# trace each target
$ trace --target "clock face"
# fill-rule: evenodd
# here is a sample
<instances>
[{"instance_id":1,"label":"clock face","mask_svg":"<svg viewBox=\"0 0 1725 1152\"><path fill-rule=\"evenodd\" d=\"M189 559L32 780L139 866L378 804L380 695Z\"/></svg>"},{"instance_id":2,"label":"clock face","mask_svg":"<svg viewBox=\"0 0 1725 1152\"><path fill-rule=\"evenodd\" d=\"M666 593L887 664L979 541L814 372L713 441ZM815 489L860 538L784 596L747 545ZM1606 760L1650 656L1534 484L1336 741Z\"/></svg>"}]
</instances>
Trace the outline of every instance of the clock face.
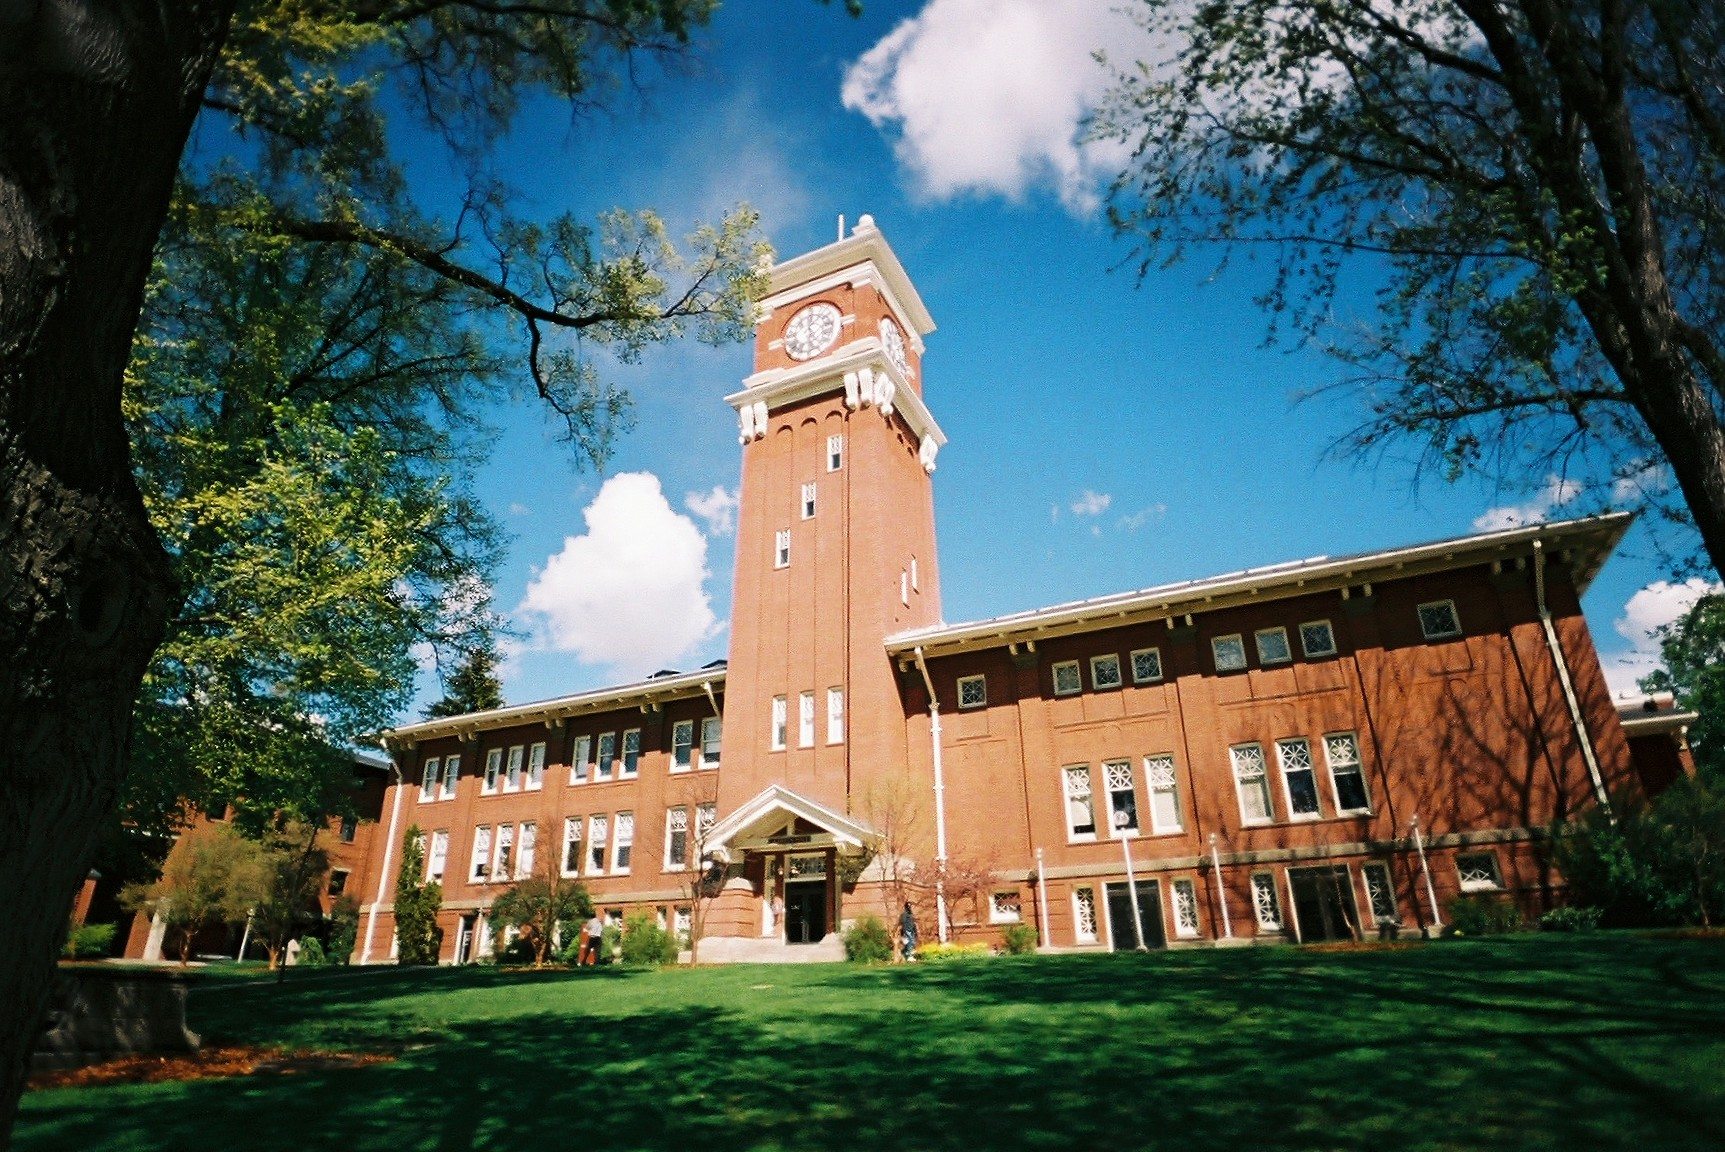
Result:
<instances>
[{"instance_id":1,"label":"clock face","mask_svg":"<svg viewBox=\"0 0 1725 1152\"><path fill-rule=\"evenodd\" d=\"M841 316L837 306L824 302L809 305L794 315L784 329L783 344L787 353L792 359L800 361L807 360L823 352L832 346L839 335Z\"/></svg>"},{"instance_id":2,"label":"clock face","mask_svg":"<svg viewBox=\"0 0 1725 1152\"><path fill-rule=\"evenodd\" d=\"M880 323L880 333L885 352L895 367L907 378L911 376L903 334L895 322L890 318L883 318Z\"/></svg>"}]
</instances>

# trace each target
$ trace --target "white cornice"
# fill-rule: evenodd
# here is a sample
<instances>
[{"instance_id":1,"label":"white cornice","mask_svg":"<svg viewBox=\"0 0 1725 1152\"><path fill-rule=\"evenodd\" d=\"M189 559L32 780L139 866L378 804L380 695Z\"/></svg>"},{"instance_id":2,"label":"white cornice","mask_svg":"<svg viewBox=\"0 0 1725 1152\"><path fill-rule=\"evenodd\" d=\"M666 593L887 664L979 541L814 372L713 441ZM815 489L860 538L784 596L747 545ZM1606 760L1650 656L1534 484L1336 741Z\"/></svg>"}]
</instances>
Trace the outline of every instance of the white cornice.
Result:
<instances>
[{"instance_id":1,"label":"white cornice","mask_svg":"<svg viewBox=\"0 0 1725 1152\"><path fill-rule=\"evenodd\" d=\"M920 396L886 354L878 335L870 335L842 346L831 353L795 367L769 369L745 378L743 390L725 397L726 402L739 411L746 405L765 403L768 413L790 404L844 388L844 375L866 369L888 376L894 382L893 406L917 437L944 446L948 440Z\"/></svg>"},{"instance_id":2,"label":"white cornice","mask_svg":"<svg viewBox=\"0 0 1725 1152\"><path fill-rule=\"evenodd\" d=\"M917 338L935 331L934 321L893 250L870 218L865 216L851 236L775 265L770 274L768 295L761 301L769 309L840 283L873 280Z\"/></svg>"}]
</instances>

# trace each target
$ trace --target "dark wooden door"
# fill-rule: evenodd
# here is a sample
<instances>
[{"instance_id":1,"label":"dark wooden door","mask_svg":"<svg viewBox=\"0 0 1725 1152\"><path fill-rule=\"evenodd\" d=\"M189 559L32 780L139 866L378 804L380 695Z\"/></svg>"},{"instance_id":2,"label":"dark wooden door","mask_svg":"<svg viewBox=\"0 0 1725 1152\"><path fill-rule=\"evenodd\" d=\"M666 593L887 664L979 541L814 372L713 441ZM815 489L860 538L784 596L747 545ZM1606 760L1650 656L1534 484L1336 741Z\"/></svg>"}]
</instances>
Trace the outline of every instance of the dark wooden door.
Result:
<instances>
[{"instance_id":1,"label":"dark wooden door","mask_svg":"<svg viewBox=\"0 0 1725 1152\"><path fill-rule=\"evenodd\" d=\"M1123 882L1107 884L1106 888L1111 946L1118 951L1136 950L1137 945L1137 931L1133 917L1130 885ZM1158 881L1141 881L1136 884L1145 945L1151 949L1165 946L1165 939Z\"/></svg>"},{"instance_id":2,"label":"dark wooden door","mask_svg":"<svg viewBox=\"0 0 1725 1152\"><path fill-rule=\"evenodd\" d=\"M1354 938L1355 913L1348 870L1343 866L1291 869L1289 873L1300 939L1306 943L1330 940L1346 940Z\"/></svg>"},{"instance_id":3,"label":"dark wooden door","mask_svg":"<svg viewBox=\"0 0 1725 1152\"><path fill-rule=\"evenodd\" d=\"M792 944L810 944L819 942L826 934L826 885L824 880L787 883L785 891L786 941Z\"/></svg>"}]
</instances>

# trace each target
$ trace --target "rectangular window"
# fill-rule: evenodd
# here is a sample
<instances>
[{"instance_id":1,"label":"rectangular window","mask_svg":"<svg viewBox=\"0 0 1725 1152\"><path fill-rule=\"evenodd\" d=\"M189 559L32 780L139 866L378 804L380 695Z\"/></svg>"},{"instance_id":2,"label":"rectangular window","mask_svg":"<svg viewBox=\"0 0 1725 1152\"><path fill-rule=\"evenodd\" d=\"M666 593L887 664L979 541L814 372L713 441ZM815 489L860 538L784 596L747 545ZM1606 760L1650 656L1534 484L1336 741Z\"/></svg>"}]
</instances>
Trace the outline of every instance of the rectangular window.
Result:
<instances>
[{"instance_id":1,"label":"rectangular window","mask_svg":"<svg viewBox=\"0 0 1725 1152\"><path fill-rule=\"evenodd\" d=\"M439 830L432 834L427 860L426 881L441 881L447 865L449 834L446 830Z\"/></svg>"},{"instance_id":2,"label":"rectangular window","mask_svg":"<svg viewBox=\"0 0 1725 1152\"><path fill-rule=\"evenodd\" d=\"M1456 860L1461 891L1500 890L1503 886L1496 855L1492 852L1459 854Z\"/></svg>"},{"instance_id":3,"label":"rectangular window","mask_svg":"<svg viewBox=\"0 0 1725 1152\"><path fill-rule=\"evenodd\" d=\"M791 537L790 530L786 528L776 532L774 568L781 569L788 567L790 560L790 543Z\"/></svg>"},{"instance_id":4,"label":"rectangular window","mask_svg":"<svg viewBox=\"0 0 1725 1152\"><path fill-rule=\"evenodd\" d=\"M1453 600L1444 600L1417 605L1418 616L1422 632L1426 640L1434 640L1458 637L1462 632L1455 606Z\"/></svg>"},{"instance_id":5,"label":"rectangular window","mask_svg":"<svg viewBox=\"0 0 1725 1152\"><path fill-rule=\"evenodd\" d=\"M445 758L442 783L442 798L447 799L453 799L456 794L461 756L451 755Z\"/></svg>"},{"instance_id":6,"label":"rectangular window","mask_svg":"<svg viewBox=\"0 0 1725 1152\"><path fill-rule=\"evenodd\" d=\"M1320 620L1300 624L1300 635L1303 654L1308 658L1316 658L1334 656L1337 652L1333 631L1329 620Z\"/></svg>"},{"instance_id":7,"label":"rectangular window","mask_svg":"<svg viewBox=\"0 0 1725 1152\"><path fill-rule=\"evenodd\" d=\"M671 771L676 772L688 771L692 766L694 726L693 720L683 720L674 723L672 733L672 758Z\"/></svg>"},{"instance_id":8,"label":"rectangular window","mask_svg":"<svg viewBox=\"0 0 1725 1152\"><path fill-rule=\"evenodd\" d=\"M1104 763L1103 771L1109 798L1110 826L1116 836L1136 836L1139 830L1136 802L1136 794L1131 765L1126 760Z\"/></svg>"},{"instance_id":9,"label":"rectangular window","mask_svg":"<svg viewBox=\"0 0 1725 1152\"><path fill-rule=\"evenodd\" d=\"M1261 746L1253 743L1230 748L1242 820L1246 824L1262 824L1271 822L1274 817L1267 777L1266 764Z\"/></svg>"},{"instance_id":10,"label":"rectangular window","mask_svg":"<svg viewBox=\"0 0 1725 1152\"><path fill-rule=\"evenodd\" d=\"M1173 755L1157 755L1144 758L1144 768L1151 801L1152 831L1158 834L1182 831L1182 822L1174 760Z\"/></svg>"},{"instance_id":11,"label":"rectangular window","mask_svg":"<svg viewBox=\"0 0 1725 1152\"><path fill-rule=\"evenodd\" d=\"M1021 894L1017 889L992 892L990 900L990 923L1019 923L1022 918Z\"/></svg>"},{"instance_id":12,"label":"rectangular window","mask_svg":"<svg viewBox=\"0 0 1725 1152\"><path fill-rule=\"evenodd\" d=\"M1376 923L1399 921L1395 892L1389 868L1384 862L1368 862L1362 865L1362 873L1367 892L1371 912Z\"/></svg>"},{"instance_id":13,"label":"rectangular window","mask_svg":"<svg viewBox=\"0 0 1725 1152\"><path fill-rule=\"evenodd\" d=\"M583 820L579 815L565 818L564 827L564 838L562 864L562 873L566 876L578 875L582 860L582 842Z\"/></svg>"},{"instance_id":14,"label":"rectangular window","mask_svg":"<svg viewBox=\"0 0 1725 1152\"><path fill-rule=\"evenodd\" d=\"M526 787L530 790L542 790L546 755L546 744L542 742L537 742L530 746L526 783Z\"/></svg>"},{"instance_id":15,"label":"rectangular window","mask_svg":"<svg viewBox=\"0 0 1725 1152\"><path fill-rule=\"evenodd\" d=\"M900 592L901 604L908 607L909 599L909 591L908 572L901 568L900 587Z\"/></svg>"},{"instance_id":16,"label":"rectangular window","mask_svg":"<svg viewBox=\"0 0 1725 1152\"><path fill-rule=\"evenodd\" d=\"M673 918L673 929L680 938L681 942L686 945L692 930L692 909L687 906L679 906L674 909Z\"/></svg>"},{"instance_id":17,"label":"rectangular window","mask_svg":"<svg viewBox=\"0 0 1725 1152\"><path fill-rule=\"evenodd\" d=\"M838 686L827 690L827 744L841 744L845 737L844 690Z\"/></svg>"},{"instance_id":18,"label":"rectangular window","mask_svg":"<svg viewBox=\"0 0 1725 1152\"><path fill-rule=\"evenodd\" d=\"M827 472L838 472L842 467L843 457L844 439L843 435L832 435L827 438L826 446L827 458Z\"/></svg>"},{"instance_id":19,"label":"rectangular window","mask_svg":"<svg viewBox=\"0 0 1725 1152\"><path fill-rule=\"evenodd\" d=\"M1278 740L1276 746L1291 819L1314 819L1319 817L1320 811L1315 775L1309 742L1302 738Z\"/></svg>"},{"instance_id":20,"label":"rectangular window","mask_svg":"<svg viewBox=\"0 0 1725 1152\"><path fill-rule=\"evenodd\" d=\"M813 747L815 732L815 700L813 691L806 691L799 694L799 747Z\"/></svg>"},{"instance_id":21,"label":"rectangular window","mask_svg":"<svg viewBox=\"0 0 1725 1152\"><path fill-rule=\"evenodd\" d=\"M470 864L470 880L476 882L483 881L490 861L491 847L491 829L487 826L476 826Z\"/></svg>"},{"instance_id":22,"label":"rectangular window","mask_svg":"<svg viewBox=\"0 0 1725 1152\"><path fill-rule=\"evenodd\" d=\"M1063 696L1079 693L1082 687L1078 661L1066 661L1054 664L1052 668L1054 695Z\"/></svg>"},{"instance_id":23,"label":"rectangular window","mask_svg":"<svg viewBox=\"0 0 1725 1152\"><path fill-rule=\"evenodd\" d=\"M426 761L423 768L419 799L421 803L431 802L438 797L438 783L440 779L440 758L433 757Z\"/></svg>"},{"instance_id":24,"label":"rectangular window","mask_svg":"<svg viewBox=\"0 0 1725 1152\"><path fill-rule=\"evenodd\" d=\"M515 876L521 878L531 876L535 867L536 857L537 826L535 822L524 822L521 827Z\"/></svg>"},{"instance_id":25,"label":"rectangular window","mask_svg":"<svg viewBox=\"0 0 1725 1152\"><path fill-rule=\"evenodd\" d=\"M688 809L684 807L675 807L668 810L666 827L664 869L668 871L685 869L688 863Z\"/></svg>"},{"instance_id":26,"label":"rectangular window","mask_svg":"<svg viewBox=\"0 0 1725 1152\"><path fill-rule=\"evenodd\" d=\"M1175 932L1178 937L1185 938L1198 937L1200 929L1198 906L1194 882L1190 879L1173 879L1171 886L1173 896Z\"/></svg>"},{"instance_id":27,"label":"rectangular window","mask_svg":"<svg viewBox=\"0 0 1725 1152\"><path fill-rule=\"evenodd\" d=\"M624 731L622 742L622 757L620 777L626 779L635 778L638 774L641 745L641 729L632 729Z\"/></svg>"},{"instance_id":28,"label":"rectangular window","mask_svg":"<svg viewBox=\"0 0 1725 1152\"><path fill-rule=\"evenodd\" d=\"M710 802L696 805L696 837L695 844L698 849L704 848L708 838L717 822L716 811L716 803Z\"/></svg>"},{"instance_id":29,"label":"rectangular window","mask_svg":"<svg viewBox=\"0 0 1725 1152\"><path fill-rule=\"evenodd\" d=\"M509 878L514 858L515 827L511 824L502 824L497 829L496 840L491 875L492 881L503 881Z\"/></svg>"},{"instance_id":30,"label":"rectangular window","mask_svg":"<svg viewBox=\"0 0 1725 1152\"><path fill-rule=\"evenodd\" d=\"M916 556L913 555L910 560L910 565L909 569L911 585L913 591L920 591L918 563Z\"/></svg>"},{"instance_id":31,"label":"rectangular window","mask_svg":"<svg viewBox=\"0 0 1725 1152\"><path fill-rule=\"evenodd\" d=\"M1123 684L1120 660L1117 654L1102 655L1090 659L1092 687L1096 690L1106 690L1118 688Z\"/></svg>"},{"instance_id":32,"label":"rectangular window","mask_svg":"<svg viewBox=\"0 0 1725 1152\"><path fill-rule=\"evenodd\" d=\"M1270 931L1278 931L1283 927L1278 891L1273 873L1254 873L1251 878L1255 917L1258 928Z\"/></svg>"},{"instance_id":33,"label":"rectangular window","mask_svg":"<svg viewBox=\"0 0 1725 1152\"><path fill-rule=\"evenodd\" d=\"M801 495L801 518L805 520L814 518L816 514L816 503L817 485L813 482L802 484Z\"/></svg>"},{"instance_id":34,"label":"rectangular window","mask_svg":"<svg viewBox=\"0 0 1725 1152\"><path fill-rule=\"evenodd\" d=\"M1079 887L1073 893L1075 940L1079 943L1094 943L1097 939L1097 922L1094 890L1089 887Z\"/></svg>"},{"instance_id":35,"label":"rectangular window","mask_svg":"<svg viewBox=\"0 0 1725 1152\"><path fill-rule=\"evenodd\" d=\"M330 873L328 883L328 894L332 897L340 896L344 892L350 874L348 870L334 869Z\"/></svg>"},{"instance_id":36,"label":"rectangular window","mask_svg":"<svg viewBox=\"0 0 1725 1152\"><path fill-rule=\"evenodd\" d=\"M524 757L524 746L517 745L509 748L504 790L508 792L512 792L520 790L522 782Z\"/></svg>"},{"instance_id":37,"label":"rectangular window","mask_svg":"<svg viewBox=\"0 0 1725 1152\"><path fill-rule=\"evenodd\" d=\"M782 750L786 747L787 733L787 697L777 696L772 699L770 742L770 750Z\"/></svg>"},{"instance_id":38,"label":"rectangular window","mask_svg":"<svg viewBox=\"0 0 1725 1152\"><path fill-rule=\"evenodd\" d=\"M1131 657L1134 684L1142 684L1160 681L1163 677L1159 649L1151 648L1133 651Z\"/></svg>"},{"instance_id":39,"label":"rectangular window","mask_svg":"<svg viewBox=\"0 0 1725 1152\"><path fill-rule=\"evenodd\" d=\"M634 826L634 818L632 812L619 812L616 817L614 844L614 857L613 872L617 874L625 874L630 871L632 859L632 846Z\"/></svg>"},{"instance_id":40,"label":"rectangular window","mask_svg":"<svg viewBox=\"0 0 1725 1152\"><path fill-rule=\"evenodd\" d=\"M987 705L986 676L981 674L957 678L958 708L965 709L982 707Z\"/></svg>"},{"instance_id":41,"label":"rectangular window","mask_svg":"<svg viewBox=\"0 0 1725 1152\"><path fill-rule=\"evenodd\" d=\"M1063 784L1067 808L1070 839L1094 839L1096 831L1094 809L1091 787L1090 767L1081 765L1063 768Z\"/></svg>"},{"instance_id":42,"label":"rectangular window","mask_svg":"<svg viewBox=\"0 0 1725 1152\"><path fill-rule=\"evenodd\" d=\"M611 780L616 754L616 735L613 731L599 734L597 745L597 755L594 767L594 780L599 781Z\"/></svg>"},{"instance_id":43,"label":"rectangular window","mask_svg":"<svg viewBox=\"0 0 1725 1152\"><path fill-rule=\"evenodd\" d=\"M341 819L339 836L343 843L352 843L356 840L358 821L356 817L348 816Z\"/></svg>"},{"instance_id":44,"label":"rectangular window","mask_svg":"<svg viewBox=\"0 0 1725 1152\"><path fill-rule=\"evenodd\" d=\"M1362 768L1357 737L1352 732L1325 736L1325 751L1333 788L1333 797L1339 813L1369 812L1370 802Z\"/></svg>"},{"instance_id":45,"label":"rectangular window","mask_svg":"<svg viewBox=\"0 0 1725 1152\"><path fill-rule=\"evenodd\" d=\"M722 720L718 717L709 717L702 720L701 734L700 768L709 770L720 767L722 736Z\"/></svg>"},{"instance_id":46,"label":"rectangular window","mask_svg":"<svg viewBox=\"0 0 1725 1152\"><path fill-rule=\"evenodd\" d=\"M499 778L501 773L503 750L495 748L487 751L482 789L482 794L493 794L498 790Z\"/></svg>"},{"instance_id":47,"label":"rectangular window","mask_svg":"<svg viewBox=\"0 0 1725 1152\"><path fill-rule=\"evenodd\" d=\"M1212 649L1214 665L1217 672L1234 672L1243 670L1247 667L1245 650L1242 637L1239 633L1212 638Z\"/></svg>"},{"instance_id":48,"label":"rectangular window","mask_svg":"<svg viewBox=\"0 0 1725 1152\"><path fill-rule=\"evenodd\" d=\"M601 815L593 815L588 819L588 863L586 871L590 875L600 875L604 874L609 825L608 817Z\"/></svg>"},{"instance_id":49,"label":"rectangular window","mask_svg":"<svg viewBox=\"0 0 1725 1152\"><path fill-rule=\"evenodd\" d=\"M1265 666L1290 662L1292 658L1287 629L1279 626L1255 631L1255 642L1260 665Z\"/></svg>"},{"instance_id":50,"label":"rectangular window","mask_svg":"<svg viewBox=\"0 0 1725 1152\"><path fill-rule=\"evenodd\" d=\"M589 776L589 767L592 751L592 736L584 735L576 738L571 756L570 777L571 784L585 783Z\"/></svg>"}]
</instances>

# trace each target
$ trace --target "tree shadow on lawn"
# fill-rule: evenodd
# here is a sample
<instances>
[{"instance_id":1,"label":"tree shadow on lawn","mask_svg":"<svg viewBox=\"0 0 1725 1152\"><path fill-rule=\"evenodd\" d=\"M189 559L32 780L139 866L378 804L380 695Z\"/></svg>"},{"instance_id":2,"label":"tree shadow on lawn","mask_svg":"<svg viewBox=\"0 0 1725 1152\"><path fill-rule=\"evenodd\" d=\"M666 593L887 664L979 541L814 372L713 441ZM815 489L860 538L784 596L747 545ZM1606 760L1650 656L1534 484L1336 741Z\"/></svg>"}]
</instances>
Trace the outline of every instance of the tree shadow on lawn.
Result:
<instances>
[{"instance_id":1,"label":"tree shadow on lawn","mask_svg":"<svg viewBox=\"0 0 1725 1152\"><path fill-rule=\"evenodd\" d=\"M735 1009L699 1005L612 1017L547 1012L449 1022L440 1040L404 1051L395 1065L294 1076L28 1096L19 1150L123 1148L154 1152L238 1142L257 1150L339 1147L357 1152L549 1147L731 1152L759 1149L876 1148L969 1152L985 1149L1432 1149L1715 1149L1725 1144L1717 1071L1725 1045L1718 1008L1693 993L1656 1005L1639 970L1627 975L1636 992L1617 1001L1509 980L1457 987L1476 955L1395 965L1309 963L1293 958L1220 967L1246 976L1219 983L1218 972L1178 956L1101 958L1105 963L980 963L868 972L841 971L783 987L784 1004ZM853 992L846 1007L829 997L797 999L798 985ZM1419 984L1439 977L1452 985L1420 1000ZM459 975L448 986L473 989L476 976ZM1543 1009L1567 1005L1568 1026ZM1384 1000L1388 982L1404 1010Z\"/></svg>"}]
</instances>

